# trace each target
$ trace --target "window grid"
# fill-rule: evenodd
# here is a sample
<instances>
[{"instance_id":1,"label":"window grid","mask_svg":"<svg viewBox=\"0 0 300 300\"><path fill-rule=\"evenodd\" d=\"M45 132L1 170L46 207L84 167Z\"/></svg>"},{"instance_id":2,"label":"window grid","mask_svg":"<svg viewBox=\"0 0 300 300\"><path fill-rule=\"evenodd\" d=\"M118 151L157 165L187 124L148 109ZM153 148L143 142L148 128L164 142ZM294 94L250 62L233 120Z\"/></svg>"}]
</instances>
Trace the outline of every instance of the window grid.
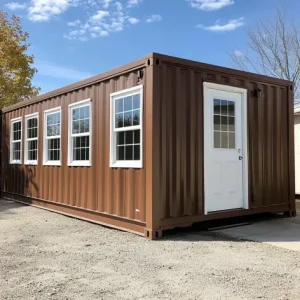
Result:
<instances>
[{"instance_id":1,"label":"window grid","mask_svg":"<svg viewBox=\"0 0 300 300\"><path fill-rule=\"evenodd\" d=\"M20 120L16 121L12 121L11 126L11 163L21 163L21 152L22 132L22 121Z\"/></svg>"},{"instance_id":2,"label":"window grid","mask_svg":"<svg viewBox=\"0 0 300 300\"><path fill-rule=\"evenodd\" d=\"M111 94L111 131L110 154L110 166L114 168L116 167L127 168L142 168L142 158L143 154L142 147L142 120L143 98L143 86L141 85Z\"/></svg>"},{"instance_id":3,"label":"window grid","mask_svg":"<svg viewBox=\"0 0 300 300\"><path fill-rule=\"evenodd\" d=\"M70 134L71 144L71 148L69 151L69 162L72 166L72 164L78 165L82 164L86 165L90 164L91 154L90 156L91 148L90 142L91 136L91 104L90 102L87 104L83 104L79 106L71 107L70 113L71 115Z\"/></svg>"},{"instance_id":4,"label":"window grid","mask_svg":"<svg viewBox=\"0 0 300 300\"><path fill-rule=\"evenodd\" d=\"M36 164L37 164L38 154L38 118L39 117L36 116L32 117L27 117L26 120L26 163L31 164L29 163Z\"/></svg>"},{"instance_id":5,"label":"window grid","mask_svg":"<svg viewBox=\"0 0 300 300\"><path fill-rule=\"evenodd\" d=\"M214 128L214 148L231 149L235 149L235 105L234 101L214 99L214 112L213 116Z\"/></svg>"},{"instance_id":6,"label":"window grid","mask_svg":"<svg viewBox=\"0 0 300 300\"><path fill-rule=\"evenodd\" d=\"M60 109L52 112L45 113L46 117L45 132L45 143L44 145L45 149L44 156L45 154L44 163L47 164L51 165L54 164L59 164L61 159L61 111Z\"/></svg>"},{"instance_id":7,"label":"window grid","mask_svg":"<svg viewBox=\"0 0 300 300\"><path fill-rule=\"evenodd\" d=\"M140 117L140 93L136 93L131 95L120 97L114 99L114 129L117 142L116 143L116 161L139 161L140 159Z\"/></svg>"}]
</instances>

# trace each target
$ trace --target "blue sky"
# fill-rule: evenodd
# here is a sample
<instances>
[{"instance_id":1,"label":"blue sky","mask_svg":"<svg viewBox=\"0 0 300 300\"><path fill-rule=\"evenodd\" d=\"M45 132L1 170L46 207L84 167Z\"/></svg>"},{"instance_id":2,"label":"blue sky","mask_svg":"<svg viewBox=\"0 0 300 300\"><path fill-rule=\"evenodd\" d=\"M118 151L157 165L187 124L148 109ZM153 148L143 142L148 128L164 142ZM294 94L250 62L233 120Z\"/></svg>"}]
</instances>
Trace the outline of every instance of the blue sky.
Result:
<instances>
[{"instance_id":1,"label":"blue sky","mask_svg":"<svg viewBox=\"0 0 300 300\"><path fill-rule=\"evenodd\" d=\"M19 0L1 0L0 9L20 16L23 27L30 35L30 42L32 46L28 52L35 55L35 65L39 72L34 79L34 83L41 88L43 93L103 72L141 57L151 52L157 52L224 66L233 67L228 54L235 50L244 50L246 46L246 39L245 30L252 27L261 20L269 20L275 12L276 6L279 2L275 0ZM292 8L288 13L290 18L297 20L297 14L300 10L300 0L286 0L288 8Z\"/></svg>"}]
</instances>

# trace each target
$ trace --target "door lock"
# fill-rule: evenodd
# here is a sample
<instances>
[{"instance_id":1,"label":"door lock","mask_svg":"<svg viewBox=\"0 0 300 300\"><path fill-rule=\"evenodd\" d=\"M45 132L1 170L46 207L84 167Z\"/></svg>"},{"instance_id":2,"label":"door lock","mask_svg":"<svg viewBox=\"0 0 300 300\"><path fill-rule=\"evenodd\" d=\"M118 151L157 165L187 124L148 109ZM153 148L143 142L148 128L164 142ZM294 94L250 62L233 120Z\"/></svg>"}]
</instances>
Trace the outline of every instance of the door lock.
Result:
<instances>
[{"instance_id":1,"label":"door lock","mask_svg":"<svg viewBox=\"0 0 300 300\"><path fill-rule=\"evenodd\" d=\"M239 156L239 160L242 160L242 156Z\"/></svg>"}]
</instances>

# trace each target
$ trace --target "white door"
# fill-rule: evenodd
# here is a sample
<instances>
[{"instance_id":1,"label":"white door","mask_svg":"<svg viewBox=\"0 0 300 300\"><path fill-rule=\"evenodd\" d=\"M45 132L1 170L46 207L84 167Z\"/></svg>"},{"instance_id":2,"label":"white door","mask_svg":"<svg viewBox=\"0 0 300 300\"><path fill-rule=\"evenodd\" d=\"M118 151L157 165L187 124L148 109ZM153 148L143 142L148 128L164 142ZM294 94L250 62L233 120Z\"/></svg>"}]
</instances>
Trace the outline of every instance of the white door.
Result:
<instances>
[{"instance_id":1,"label":"white door","mask_svg":"<svg viewBox=\"0 0 300 300\"><path fill-rule=\"evenodd\" d=\"M295 192L296 194L300 194L300 117L299 115L295 115L294 118L294 132L295 156L295 188L296 188Z\"/></svg>"},{"instance_id":2,"label":"white door","mask_svg":"<svg viewBox=\"0 0 300 300\"><path fill-rule=\"evenodd\" d=\"M245 89L210 83L204 83L204 176L205 198L205 213L229 210L233 209L248 208L247 185L247 169L246 108L247 94Z\"/></svg>"}]
</instances>

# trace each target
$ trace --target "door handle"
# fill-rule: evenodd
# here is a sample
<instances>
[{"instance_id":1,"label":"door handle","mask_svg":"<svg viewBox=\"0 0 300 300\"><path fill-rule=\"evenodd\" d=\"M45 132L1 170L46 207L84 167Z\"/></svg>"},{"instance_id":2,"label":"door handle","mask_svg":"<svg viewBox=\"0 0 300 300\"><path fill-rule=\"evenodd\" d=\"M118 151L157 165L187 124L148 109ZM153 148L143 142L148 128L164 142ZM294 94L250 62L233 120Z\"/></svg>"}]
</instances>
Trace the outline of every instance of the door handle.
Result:
<instances>
[{"instance_id":1,"label":"door handle","mask_svg":"<svg viewBox=\"0 0 300 300\"><path fill-rule=\"evenodd\" d=\"M242 156L239 156L239 160L242 160Z\"/></svg>"}]
</instances>

